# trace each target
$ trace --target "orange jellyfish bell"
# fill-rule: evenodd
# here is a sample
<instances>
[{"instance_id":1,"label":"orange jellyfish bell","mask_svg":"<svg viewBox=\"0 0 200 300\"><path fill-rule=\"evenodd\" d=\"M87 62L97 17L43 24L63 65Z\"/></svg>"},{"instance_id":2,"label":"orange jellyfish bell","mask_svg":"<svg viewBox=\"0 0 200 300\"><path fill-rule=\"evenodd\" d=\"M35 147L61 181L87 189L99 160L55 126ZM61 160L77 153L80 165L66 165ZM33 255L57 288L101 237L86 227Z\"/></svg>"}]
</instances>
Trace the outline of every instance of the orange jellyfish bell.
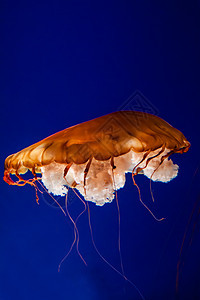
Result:
<instances>
[{"instance_id":1,"label":"orange jellyfish bell","mask_svg":"<svg viewBox=\"0 0 200 300\"><path fill-rule=\"evenodd\" d=\"M114 191L123 187L125 183L125 174L130 172L134 175L143 174L155 181L168 182L178 175L178 165L173 164L172 160L168 159L171 154L187 152L190 146L190 144L181 132L157 116L142 112L130 111L118 111L71 127L54 134L18 152L7 157L5 161L5 166L4 179L8 184L23 185L27 183L34 185L34 181L38 180L36 173L41 173L41 180L50 193L63 196L67 194L69 186L75 188L84 196L85 200L94 202L98 205L102 205L107 202L111 202L114 197ZM33 178L27 180L22 178L21 174L25 173L29 170L33 173ZM10 175L17 175L18 181L14 182Z\"/></svg>"}]
</instances>

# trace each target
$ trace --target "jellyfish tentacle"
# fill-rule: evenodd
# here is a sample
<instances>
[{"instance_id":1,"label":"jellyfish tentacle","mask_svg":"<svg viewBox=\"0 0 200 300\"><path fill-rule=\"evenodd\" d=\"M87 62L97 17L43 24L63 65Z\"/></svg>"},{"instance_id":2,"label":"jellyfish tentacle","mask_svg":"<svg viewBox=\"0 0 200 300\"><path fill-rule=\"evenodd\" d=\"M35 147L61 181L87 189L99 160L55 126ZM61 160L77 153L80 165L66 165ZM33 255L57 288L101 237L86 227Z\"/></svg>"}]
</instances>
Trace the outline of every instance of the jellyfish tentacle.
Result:
<instances>
[{"instance_id":1,"label":"jellyfish tentacle","mask_svg":"<svg viewBox=\"0 0 200 300\"><path fill-rule=\"evenodd\" d=\"M62 207L59 203L48 191L43 184L39 181L38 182L45 191L53 200L58 206L64 215L66 216L66 213Z\"/></svg>"},{"instance_id":2,"label":"jellyfish tentacle","mask_svg":"<svg viewBox=\"0 0 200 300\"><path fill-rule=\"evenodd\" d=\"M20 180L19 181L15 183L18 185L23 186L26 184L26 180L22 178L22 177L18 172L18 170L16 170L15 173L16 177ZM21 182L23 183L20 183Z\"/></svg>"},{"instance_id":3,"label":"jellyfish tentacle","mask_svg":"<svg viewBox=\"0 0 200 300\"><path fill-rule=\"evenodd\" d=\"M69 187L73 189L77 184L75 181L71 184L68 182L66 178L70 168L71 168L71 167L73 163L72 161L71 163L70 163L66 166L64 170L63 177Z\"/></svg>"},{"instance_id":4,"label":"jellyfish tentacle","mask_svg":"<svg viewBox=\"0 0 200 300\"><path fill-rule=\"evenodd\" d=\"M5 170L3 180L10 185L15 185L16 183L11 179L10 174L10 170L6 171Z\"/></svg>"},{"instance_id":5,"label":"jellyfish tentacle","mask_svg":"<svg viewBox=\"0 0 200 300\"><path fill-rule=\"evenodd\" d=\"M137 167L144 161L151 151L151 149L150 149L144 153L143 157L135 166L132 171L132 174L136 175L139 173L135 174L134 173L136 169L136 173L137 171Z\"/></svg>"},{"instance_id":6,"label":"jellyfish tentacle","mask_svg":"<svg viewBox=\"0 0 200 300\"><path fill-rule=\"evenodd\" d=\"M95 250L101 259L117 273L121 276L133 286L136 290L140 296L142 300L146 300L145 299L143 295L137 286L123 274L117 269L101 254L96 245L93 233L91 219L91 214L88 201L86 202L88 214L88 220L89 226L92 242L93 245Z\"/></svg>"},{"instance_id":7,"label":"jellyfish tentacle","mask_svg":"<svg viewBox=\"0 0 200 300\"><path fill-rule=\"evenodd\" d=\"M37 181L38 179L37 175L35 171L35 166L33 166L31 170L31 171L33 175L35 180Z\"/></svg>"},{"instance_id":8,"label":"jellyfish tentacle","mask_svg":"<svg viewBox=\"0 0 200 300\"><path fill-rule=\"evenodd\" d=\"M75 189L73 189L73 191L79 199L80 199L84 206L84 210L79 214L75 221L76 227L77 225L77 223L82 214L84 214L86 212L87 208L87 207L84 201L75 191ZM80 257L86 266L87 266L87 263L86 262L82 256L79 250L79 233L77 230L77 237L76 246L77 252Z\"/></svg>"},{"instance_id":9,"label":"jellyfish tentacle","mask_svg":"<svg viewBox=\"0 0 200 300\"><path fill-rule=\"evenodd\" d=\"M173 150L170 151L166 154L161 157L161 160L158 166L159 167L154 168L156 169L152 172L150 179L151 180L153 176L160 166L161 166L165 159L166 159L171 155L176 152Z\"/></svg>"},{"instance_id":10,"label":"jellyfish tentacle","mask_svg":"<svg viewBox=\"0 0 200 300\"><path fill-rule=\"evenodd\" d=\"M77 237L77 228L75 223L72 217L69 212L67 205L68 201L67 200L67 194L65 200L66 211L68 216L74 227L74 239L72 243L70 248L67 253L62 259L59 264L58 268L58 272L60 272L61 266L65 259L68 257L72 250L75 243L76 243Z\"/></svg>"},{"instance_id":11,"label":"jellyfish tentacle","mask_svg":"<svg viewBox=\"0 0 200 300\"><path fill-rule=\"evenodd\" d=\"M70 163L65 167L63 177L65 178L66 177L69 170L73 163L72 161L71 163Z\"/></svg>"},{"instance_id":12,"label":"jellyfish tentacle","mask_svg":"<svg viewBox=\"0 0 200 300\"><path fill-rule=\"evenodd\" d=\"M35 189L36 197L36 202L39 206L39 200L38 191L41 193L43 193L39 188L35 182L33 182L33 185ZM33 175L34 176L33 181L36 181L37 182L40 178L39 179L35 171L35 166L33 166L33 169L32 167L31 171Z\"/></svg>"},{"instance_id":13,"label":"jellyfish tentacle","mask_svg":"<svg viewBox=\"0 0 200 300\"><path fill-rule=\"evenodd\" d=\"M126 279L122 257L121 250L121 218L119 204L117 192L115 181L114 174L114 169L116 169L116 167L114 163L114 157L111 157L111 161L110 161L112 169L112 175L113 185L115 193L116 205L117 205L118 217L118 247L119 253L120 263L122 274L124 277Z\"/></svg>"},{"instance_id":14,"label":"jellyfish tentacle","mask_svg":"<svg viewBox=\"0 0 200 300\"><path fill-rule=\"evenodd\" d=\"M88 161L85 168L84 173L84 182L83 180L84 187L84 191L86 197L86 178L90 168L92 161L93 157L91 157Z\"/></svg>"},{"instance_id":15,"label":"jellyfish tentacle","mask_svg":"<svg viewBox=\"0 0 200 300\"><path fill-rule=\"evenodd\" d=\"M160 151L156 154L155 155L148 158L147 157L146 163L144 167L138 167L135 174L133 175L137 175L138 173L146 168L151 160L157 157L162 153L163 153L165 149L165 145L163 145Z\"/></svg>"},{"instance_id":16,"label":"jellyfish tentacle","mask_svg":"<svg viewBox=\"0 0 200 300\"><path fill-rule=\"evenodd\" d=\"M162 218L158 219L153 213L150 209L142 200L141 193L140 189L138 185L135 181L134 175L132 175L132 179L134 184L136 187L138 191L139 197L139 199L143 206L146 208L156 221L161 221L165 219L166 218Z\"/></svg>"}]
</instances>

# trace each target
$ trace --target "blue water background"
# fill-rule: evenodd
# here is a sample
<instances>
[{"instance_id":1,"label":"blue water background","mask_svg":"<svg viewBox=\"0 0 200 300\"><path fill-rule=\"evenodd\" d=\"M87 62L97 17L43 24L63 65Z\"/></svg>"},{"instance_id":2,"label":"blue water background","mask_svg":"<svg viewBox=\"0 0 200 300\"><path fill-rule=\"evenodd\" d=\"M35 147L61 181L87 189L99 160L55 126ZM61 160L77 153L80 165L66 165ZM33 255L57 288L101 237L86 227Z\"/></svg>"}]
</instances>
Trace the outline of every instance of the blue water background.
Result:
<instances>
[{"instance_id":1,"label":"blue water background","mask_svg":"<svg viewBox=\"0 0 200 300\"><path fill-rule=\"evenodd\" d=\"M183 132L192 145L188 153L181 155L174 155L172 160L180 166L179 176L168 184L156 183L152 185L155 201L153 206L149 188L149 179L139 174L136 179L141 191L143 200L158 217L167 217L164 222L156 222L139 201L137 192L129 175L125 187L118 192L121 216L121 252L126 276L135 283L147 300L200 299L200 216L198 215L200 191L199 184L199 110L200 92L199 88L200 52L200 1L194 1L61 1L22 1L1 1L1 79L0 83L1 161L1 178L3 178L3 165L6 157L62 129L117 110L123 106L135 91L146 98L145 107L153 108L155 113ZM22 187L10 186L1 180L0 185L0 300L18 299L22 300L71 299L78 300L141 299L136 290L101 260L92 245L87 215L82 216L78 224L80 236L80 250L87 263L87 268L83 263L74 249L62 265L61 272L57 272L58 264L69 249L73 240L73 227L69 220L54 206L46 195L40 197L40 206L36 203L34 189L29 186ZM95 241L100 252L116 268L120 269L118 246L118 217L115 200L101 208L91 204L91 215ZM179 295L175 294L176 270L185 229L188 229L186 241L181 259L183 263L179 280ZM71 190L70 195L69 210L74 218L83 208L79 200ZM196 206L191 225L187 226L189 217L196 202Z\"/></svg>"}]
</instances>

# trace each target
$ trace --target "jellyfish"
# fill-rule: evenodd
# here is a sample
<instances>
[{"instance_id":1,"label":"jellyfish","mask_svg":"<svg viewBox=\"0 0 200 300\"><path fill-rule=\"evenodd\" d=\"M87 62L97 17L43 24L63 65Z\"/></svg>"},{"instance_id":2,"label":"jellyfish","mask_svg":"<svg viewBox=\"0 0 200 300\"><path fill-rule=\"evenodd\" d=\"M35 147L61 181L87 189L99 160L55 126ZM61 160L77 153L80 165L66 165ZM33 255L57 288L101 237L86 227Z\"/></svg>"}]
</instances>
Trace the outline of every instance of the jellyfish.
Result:
<instances>
[{"instance_id":1,"label":"jellyfish","mask_svg":"<svg viewBox=\"0 0 200 300\"><path fill-rule=\"evenodd\" d=\"M169 157L174 153L183 153L188 151L190 144L181 132L159 117L154 115L138 111L118 111L71 127L56 133L18 152L7 157L5 163L4 179L8 184L22 186L26 184L35 185L36 180L41 180L43 184L50 194L57 196L63 196L67 195L69 188L75 189L83 196L85 200L93 202L97 205L101 206L113 200L115 196L115 191L124 187L126 178L126 173L132 173L133 177L141 173L154 181L168 182L177 176L178 170L178 165L174 164ZM26 179L21 176L31 170L31 179ZM15 175L16 180L13 179L11 175ZM40 178L37 174L41 174Z\"/></svg>"}]
</instances>

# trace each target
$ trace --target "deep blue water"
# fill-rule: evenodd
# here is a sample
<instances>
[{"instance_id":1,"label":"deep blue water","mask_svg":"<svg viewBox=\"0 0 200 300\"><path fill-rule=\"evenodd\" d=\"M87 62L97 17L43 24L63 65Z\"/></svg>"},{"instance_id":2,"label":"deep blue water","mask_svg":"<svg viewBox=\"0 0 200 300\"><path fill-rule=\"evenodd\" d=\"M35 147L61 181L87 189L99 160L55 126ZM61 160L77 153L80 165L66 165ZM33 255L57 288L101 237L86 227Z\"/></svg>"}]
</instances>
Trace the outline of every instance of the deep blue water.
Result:
<instances>
[{"instance_id":1,"label":"deep blue water","mask_svg":"<svg viewBox=\"0 0 200 300\"><path fill-rule=\"evenodd\" d=\"M0 13L1 21L1 52L0 111L1 133L1 178L3 178L3 165L6 157L62 129L123 108L134 109L144 109L158 115L183 132L191 143L191 147L188 153L181 155L173 155L173 161L180 165L179 176L168 184L156 183L152 184L156 204L152 204L148 179L140 174L136 178L141 190L143 200L158 217L166 217L166 221L156 222L139 201L137 192L129 175L125 187L118 192L121 216L121 251L126 276L136 285L146 300L200 299L200 217L197 212L200 207L199 168L199 106L200 93L199 89L200 51L200 1L194 1L76 1L2 1ZM40 206L36 203L34 189L29 186L21 187L10 186L1 180L0 205L0 300L86 299L90 300L111 299L142 299L135 289L102 261L92 245L87 215L83 215L78 222L80 237L80 250L87 263L87 268L83 263L74 249L62 265L60 273L57 272L58 265L69 249L73 240L73 226L60 210L53 205L47 195L40 196ZM102 255L118 269L120 268L119 255L117 243L118 235L118 215L115 201L100 208L90 204L93 231L96 244ZM71 191L69 197L69 210L74 219L82 209L80 201ZM179 292L177 296L175 292L177 264L180 258L179 254L184 233L187 229L187 233L181 257L182 266L179 279ZM187 225L194 206L195 208L191 223Z\"/></svg>"}]
</instances>

